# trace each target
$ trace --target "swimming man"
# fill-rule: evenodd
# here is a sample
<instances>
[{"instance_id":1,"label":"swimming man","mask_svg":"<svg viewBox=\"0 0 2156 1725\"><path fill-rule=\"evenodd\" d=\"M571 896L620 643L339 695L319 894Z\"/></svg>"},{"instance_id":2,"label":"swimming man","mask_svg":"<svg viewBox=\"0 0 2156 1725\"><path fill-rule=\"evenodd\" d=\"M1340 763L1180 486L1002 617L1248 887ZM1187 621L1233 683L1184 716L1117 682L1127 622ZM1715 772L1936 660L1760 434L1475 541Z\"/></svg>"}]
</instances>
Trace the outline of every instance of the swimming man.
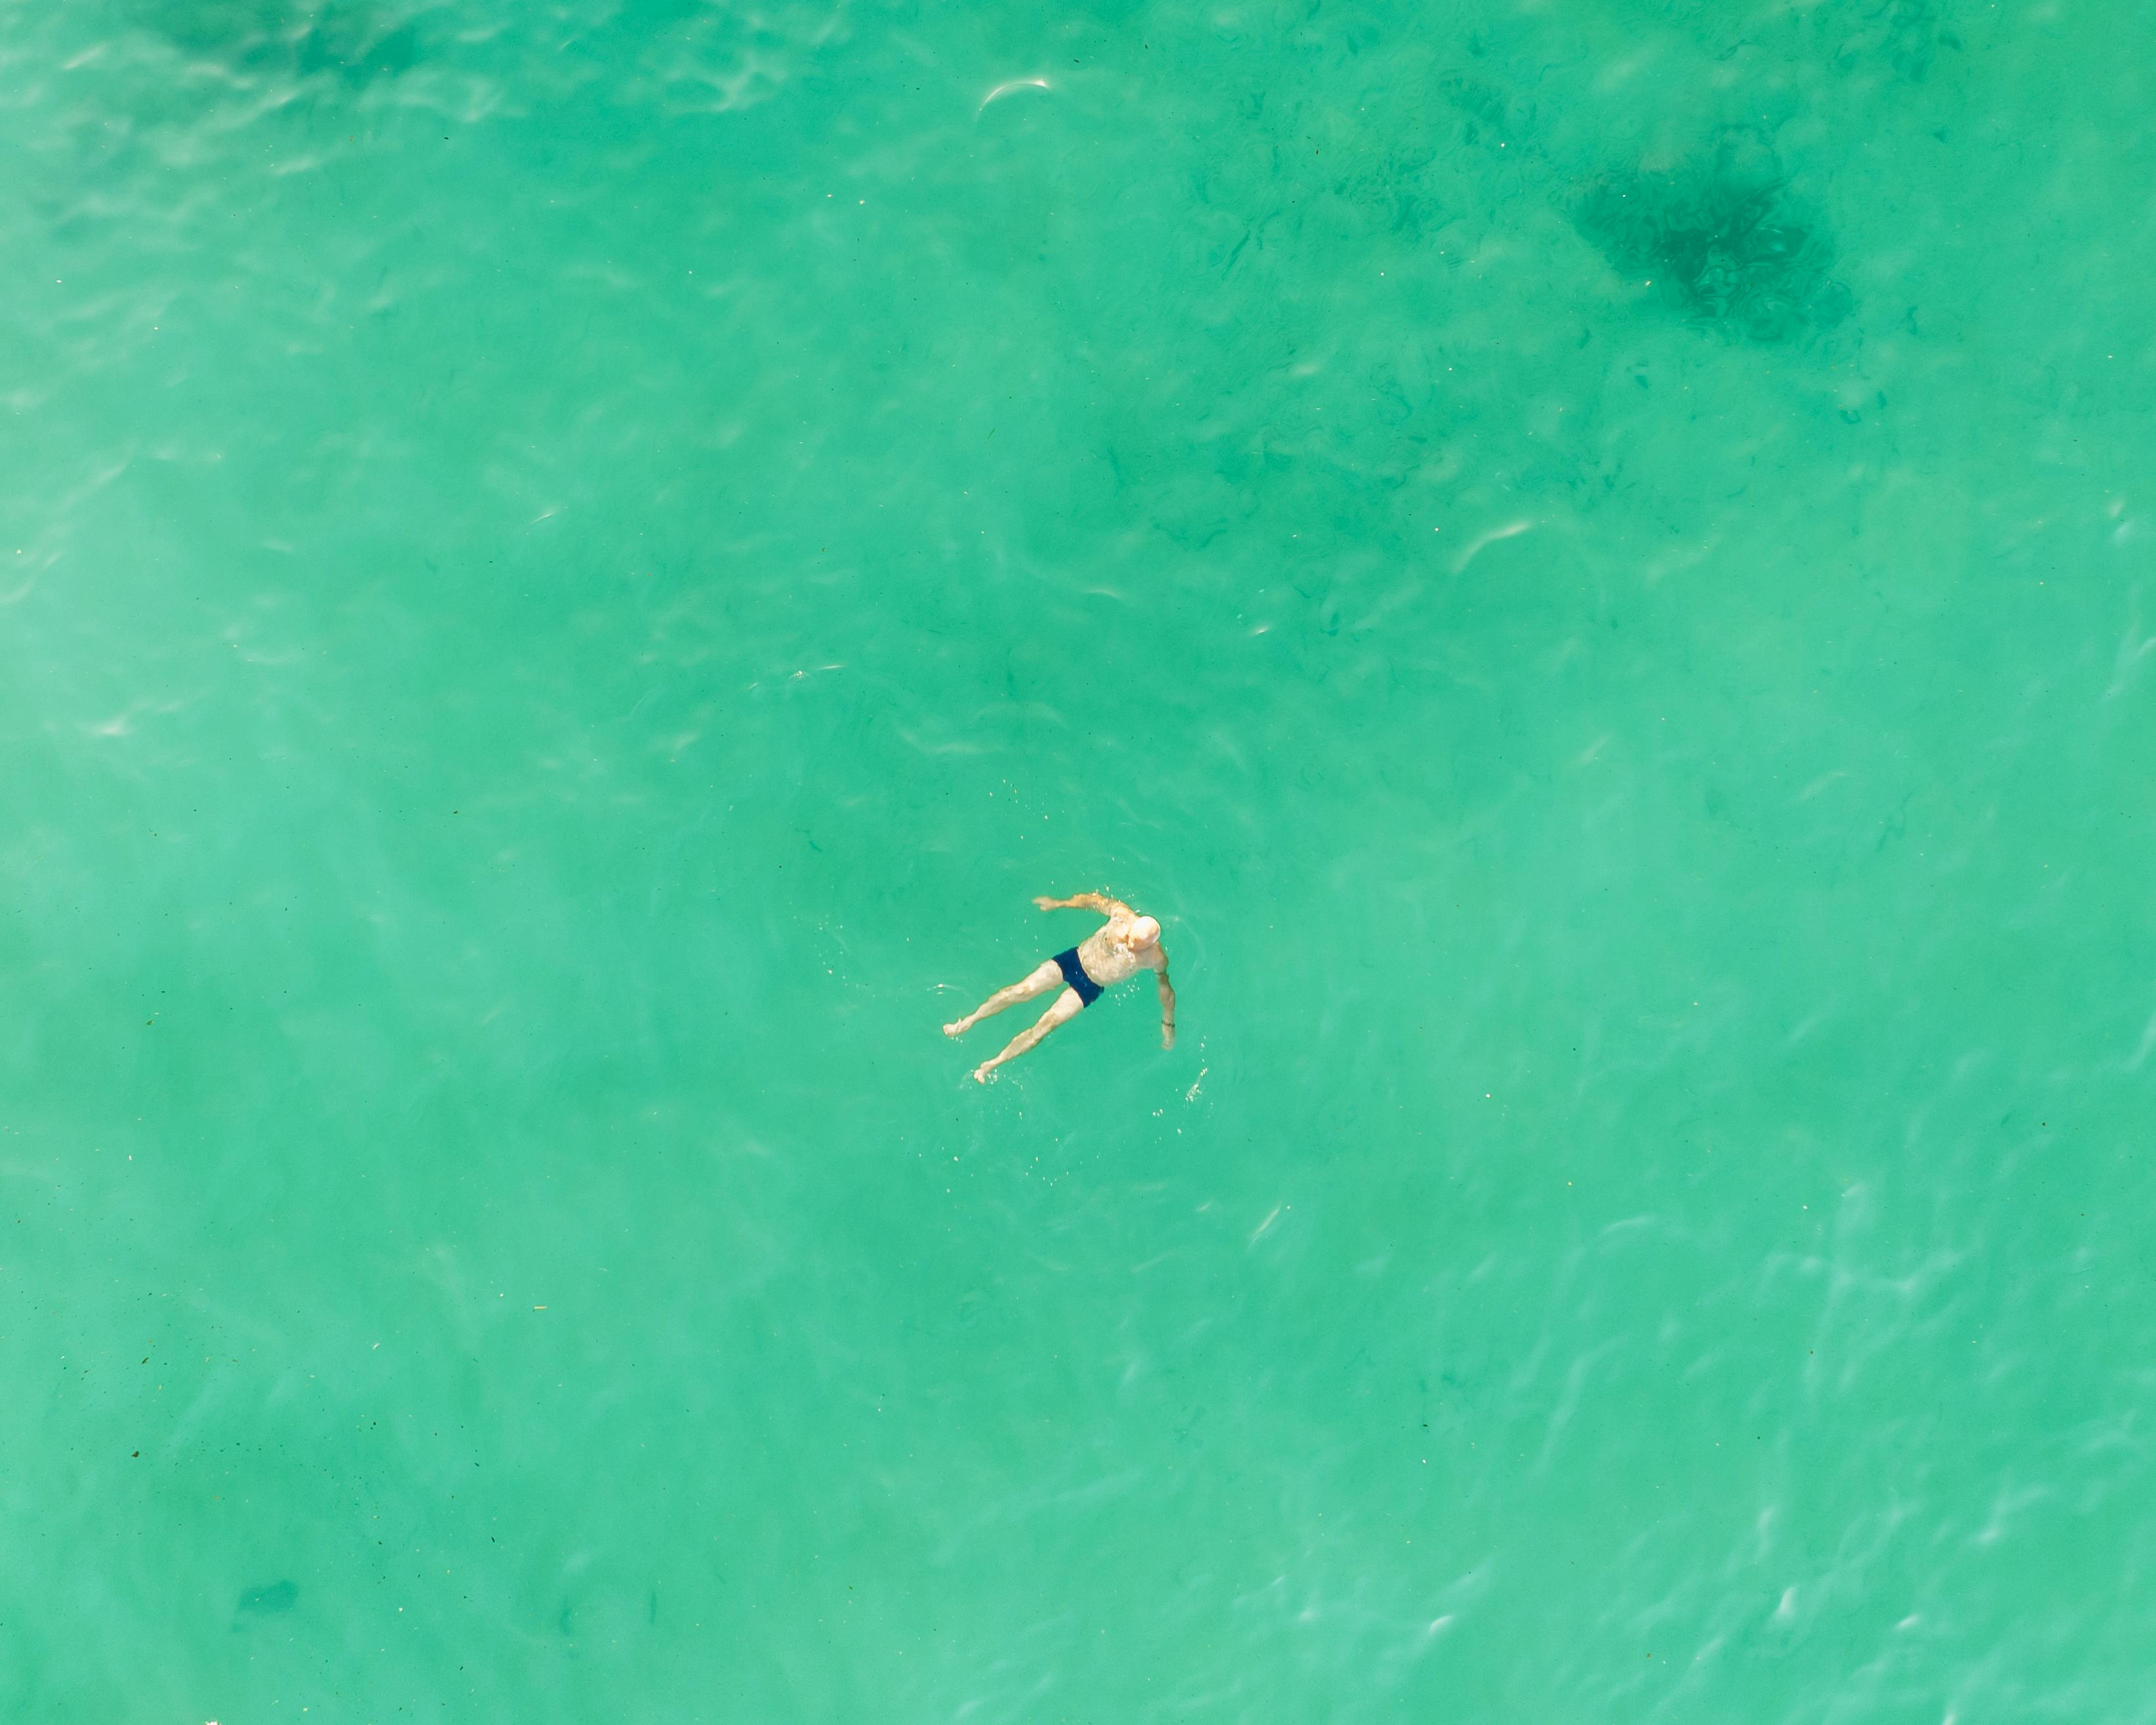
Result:
<instances>
[{"instance_id":1,"label":"swimming man","mask_svg":"<svg viewBox=\"0 0 2156 1725\"><path fill-rule=\"evenodd\" d=\"M995 1068L1027 1051L1100 997L1103 990L1147 968L1156 972L1163 1016L1163 1047L1173 1048L1175 1036L1175 1000L1157 920L1111 896L1082 892L1066 899L1037 897L1034 901L1041 911L1082 907L1108 917L1105 925L1081 943L1042 963L1021 981L997 991L972 1014L943 1026L946 1035L957 1038L986 1017L1060 988L1060 991L1040 1020L971 1074L977 1082L988 1083Z\"/></svg>"}]
</instances>

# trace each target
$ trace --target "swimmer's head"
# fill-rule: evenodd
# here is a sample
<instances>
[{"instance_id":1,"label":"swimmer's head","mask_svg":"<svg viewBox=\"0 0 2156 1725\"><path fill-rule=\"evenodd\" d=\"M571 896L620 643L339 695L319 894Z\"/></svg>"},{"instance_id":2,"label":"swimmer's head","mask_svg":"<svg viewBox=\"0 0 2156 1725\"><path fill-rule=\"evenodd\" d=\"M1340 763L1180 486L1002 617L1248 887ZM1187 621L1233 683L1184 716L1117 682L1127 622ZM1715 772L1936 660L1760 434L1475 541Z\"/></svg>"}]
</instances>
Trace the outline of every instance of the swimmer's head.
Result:
<instances>
[{"instance_id":1,"label":"swimmer's head","mask_svg":"<svg viewBox=\"0 0 2156 1725\"><path fill-rule=\"evenodd\" d=\"M1161 925L1151 916L1141 915L1134 919L1129 926L1128 934L1131 943L1135 947L1145 947L1152 944L1157 941L1161 932Z\"/></svg>"}]
</instances>

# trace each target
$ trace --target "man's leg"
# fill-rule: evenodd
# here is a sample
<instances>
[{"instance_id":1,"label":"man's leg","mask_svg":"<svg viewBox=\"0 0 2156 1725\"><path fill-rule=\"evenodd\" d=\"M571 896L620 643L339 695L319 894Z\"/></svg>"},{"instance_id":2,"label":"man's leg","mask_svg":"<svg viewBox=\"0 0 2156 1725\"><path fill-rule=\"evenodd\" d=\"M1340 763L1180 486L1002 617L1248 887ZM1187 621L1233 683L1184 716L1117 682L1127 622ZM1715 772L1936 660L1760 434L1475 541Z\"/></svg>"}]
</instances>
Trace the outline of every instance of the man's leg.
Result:
<instances>
[{"instance_id":1,"label":"man's leg","mask_svg":"<svg viewBox=\"0 0 2156 1725\"><path fill-rule=\"evenodd\" d=\"M944 1034L955 1039L977 1023L1022 1001L1034 999L1065 983L1060 967L1052 960L1045 962L1019 982L998 990L972 1014L943 1026Z\"/></svg>"},{"instance_id":2,"label":"man's leg","mask_svg":"<svg viewBox=\"0 0 2156 1725\"><path fill-rule=\"evenodd\" d=\"M1082 1011L1084 1003L1074 989L1067 987L1033 1027L1019 1035L998 1055L974 1070L973 1076L978 1083L986 1084L995 1068L1033 1048L1052 1031Z\"/></svg>"}]
</instances>

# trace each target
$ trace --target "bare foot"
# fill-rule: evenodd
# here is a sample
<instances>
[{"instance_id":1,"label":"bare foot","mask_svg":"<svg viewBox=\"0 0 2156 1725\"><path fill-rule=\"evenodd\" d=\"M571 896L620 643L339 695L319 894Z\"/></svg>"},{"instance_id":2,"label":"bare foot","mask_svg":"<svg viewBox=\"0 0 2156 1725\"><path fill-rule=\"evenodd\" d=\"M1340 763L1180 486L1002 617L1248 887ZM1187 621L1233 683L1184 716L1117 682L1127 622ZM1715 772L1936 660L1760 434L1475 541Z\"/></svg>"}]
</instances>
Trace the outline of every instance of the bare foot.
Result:
<instances>
[{"instance_id":1,"label":"bare foot","mask_svg":"<svg viewBox=\"0 0 2156 1725\"><path fill-rule=\"evenodd\" d=\"M970 1028L970 1020L962 1019L947 1023L943 1025L943 1032L947 1037L957 1038Z\"/></svg>"},{"instance_id":2,"label":"bare foot","mask_svg":"<svg viewBox=\"0 0 2156 1725\"><path fill-rule=\"evenodd\" d=\"M993 1080L993 1068L986 1064L973 1070L972 1076L977 1083L985 1086Z\"/></svg>"}]
</instances>

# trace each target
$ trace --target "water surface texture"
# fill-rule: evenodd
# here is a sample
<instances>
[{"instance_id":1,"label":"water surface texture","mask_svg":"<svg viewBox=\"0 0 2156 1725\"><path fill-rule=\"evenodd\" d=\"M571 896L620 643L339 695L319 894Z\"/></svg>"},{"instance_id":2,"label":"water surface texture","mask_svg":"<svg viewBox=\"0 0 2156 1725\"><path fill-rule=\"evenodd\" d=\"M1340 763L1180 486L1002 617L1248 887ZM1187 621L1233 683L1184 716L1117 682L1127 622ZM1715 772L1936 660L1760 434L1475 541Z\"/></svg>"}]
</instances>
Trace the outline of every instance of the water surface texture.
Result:
<instances>
[{"instance_id":1,"label":"water surface texture","mask_svg":"<svg viewBox=\"0 0 2156 1725\"><path fill-rule=\"evenodd\" d=\"M1 542L0 1717L9 1720L942 1722L2149 1722L2156 1142L2156 28L2146 7L1899 0L1071 8L270 0L0 4L5 540ZM949 1045L937 1026L1091 926L1029 900L1106 886L1163 916L1183 1000L1172 1055L1143 987L1114 993L984 1091L963 1076L1017 1021Z\"/></svg>"}]
</instances>

